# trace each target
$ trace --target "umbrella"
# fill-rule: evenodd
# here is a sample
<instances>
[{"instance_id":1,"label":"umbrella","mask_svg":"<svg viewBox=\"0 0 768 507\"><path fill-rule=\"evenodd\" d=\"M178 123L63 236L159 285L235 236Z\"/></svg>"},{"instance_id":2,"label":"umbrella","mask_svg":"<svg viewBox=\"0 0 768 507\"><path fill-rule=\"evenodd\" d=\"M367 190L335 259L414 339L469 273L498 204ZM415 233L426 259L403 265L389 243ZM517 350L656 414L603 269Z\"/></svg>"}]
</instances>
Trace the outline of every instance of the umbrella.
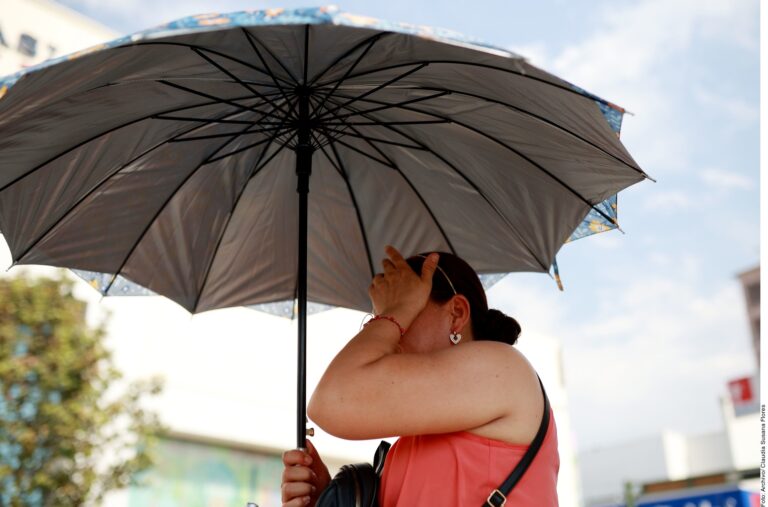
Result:
<instances>
[{"instance_id":1,"label":"umbrella","mask_svg":"<svg viewBox=\"0 0 768 507\"><path fill-rule=\"evenodd\" d=\"M43 264L77 269L105 294L138 292L137 286L174 300L192 313L227 307L297 301L299 325L297 440L300 448L305 441L305 346L308 303L369 310L367 287L376 270L374 257L391 243L406 253L438 249L457 253L482 273L548 271L565 240L616 227L616 192L647 178L617 138L624 110L534 66L512 52L444 30L385 22L325 7L292 10L276 9L189 17L30 68L0 81L0 226L16 264Z\"/></svg>"}]
</instances>

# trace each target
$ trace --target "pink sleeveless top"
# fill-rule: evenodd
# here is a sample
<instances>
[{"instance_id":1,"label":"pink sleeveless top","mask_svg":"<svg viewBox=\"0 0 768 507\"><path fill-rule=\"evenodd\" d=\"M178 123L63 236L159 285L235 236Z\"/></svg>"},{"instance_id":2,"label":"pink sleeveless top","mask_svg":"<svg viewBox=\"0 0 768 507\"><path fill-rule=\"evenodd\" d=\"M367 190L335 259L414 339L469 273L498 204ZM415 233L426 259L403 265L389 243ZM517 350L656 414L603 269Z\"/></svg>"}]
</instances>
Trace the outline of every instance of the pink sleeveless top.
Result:
<instances>
[{"instance_id":1,"label":"pink sleeveless top","mask_svg":"<svg viewBox=\"0 0 768 507\"><path fill-rule=\"evenodd\" d=\"M475 435L465 431L453 433L404 437L399 438L389 451L383 470L379 495L380 507L406 507L429 506L454 507L481 507L489 494L505 480L525 453L529 445L516 445ZM550 408L550 420L546 435L540 450L523 476L507 498L506 507L558 507L558 499L556 490L559 460L556 426L553 413Z\"/></svg>"}]
</instances>

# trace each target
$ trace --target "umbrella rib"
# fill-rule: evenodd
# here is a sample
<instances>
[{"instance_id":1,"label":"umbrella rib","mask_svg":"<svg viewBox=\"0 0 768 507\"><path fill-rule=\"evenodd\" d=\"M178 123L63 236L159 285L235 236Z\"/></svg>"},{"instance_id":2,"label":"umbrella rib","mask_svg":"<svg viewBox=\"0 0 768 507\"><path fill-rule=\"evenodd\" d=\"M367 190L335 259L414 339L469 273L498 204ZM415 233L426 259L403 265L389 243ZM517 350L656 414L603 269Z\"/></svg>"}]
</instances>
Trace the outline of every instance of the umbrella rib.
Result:
<instances>
[{"instance_id":1,"label":"umbrella rib","mask_svg":"<svg viewBox=\"0 0 768 507\"><path fill-rule=\"evenodd\" d=\"M263 139L254 143L247 145L236 150L214 158L209 158L204 164L210 164L237 154L268 142L270 142L280 134L280 128L274 132L274 133L272 138ZM242 134L247 134L250 132L246 132Z\"/></svg>"},{"instance_id":2,"label":"umbrella rib","mask_svg":"<svg viewBox=\"0 0 768 507\"><path fill-rule=\"evenodd\" d=\"M338 138L334 138L332 142L336 142L378 163L392 169L397 169L390 161L378 159L378 158L356 147L349 144ZM321 130L325 131L325 127L319 126ZM332 136L328 136L329 138Z\"/></svg>"},{"instance_id":3,"label":"umbrella rib","mask_svg":"<svg viewBox=\"0 0 768 507\"><path fill-rule=\"evenodd\" d=\"M270 77L278 88L280 92L287 101L289 101L286 93L269 66L256 46L255 42L257 42L268 51L273 58L275 58L271 51L244 27L241 27L244 34L254 52L256 53L261 62L269 73ZM281 61L276 59L278 63L288 74L295 82L297 81L294 77Z\"/></svg>"},{"instance_id":4,"label":"umbrella rib","mask_svg":"<svg viewBox=\"0 0 768 507\"><path fill-rule=\"evenodd\" d=\"M312 145L313 149L316 150L320 149L327 143L323 144L323 143L313 131L310 131L310 135L314 142Z\"/></svg>"},{"instance_id":5,"label":"umbrella rib","mask_svg":"<svg viewBox=\"0 0 768 507\"><path fill-rule=\"evenodd\" d=\"M334 138L333 136L329 136L330 129L326 129L326 131L324 131L324 136L336 139L340 137L342 135L338 135ZM310 103L314 106L316 106L317 99L311 95L309 97ZM347 128L349 127L345 126L340 128L343 130L336 131L336 132L341 134L345 131L344 129L349 129ZM317 111L318 107L315 107L314 110Z\"/></svg>"},{"instance_id":6,"label":"umbrella rib","mask_svg":"<svg viewBox=\"0 0 768 507\"><path fill-rule=\"evenodd\" d=\"M616 220L606 214L601 210L559 178L541 165L516 149L491 135L477 128L457 120L435 113L430 112L407 106L400 106L400 108L406 110L446 120L450 120L451 123L476 133L496 143L519 156L519 157L528 162L536 168L543 172L563 187L578 199L597 212L610 223L617 225ZM376 103L380 101L370 99L363 100Z\"/></svg>"},{"instance_id":7,"label":"umbrella rib","mask_svg":"<svg viewBox=\"0 0 768 507\"><path fill-rule=\"evenodd\" d=\"M224 148L234 140L234 138L228 140L219 146L184 177L163 203L152 218L148 221L146 226L130 249L117 270L113 275L109 283L104 291L107 295L111 287L130 258L149 230L163 211L180 190L201 168L207 164L210 158Z\"/></svg>"},{"instance_id":8,"label":"umbrella rib","mask_svg":"<svg viewBox=\"0 0 768 507\"><path fill-rule=\"evenodd\" d=\"M342 78L336 82L331 90L326 93L320 103L312 112L311 116L314 116L323 107L327 100L338 88L341 84L352 72L362 60L368 52L381 37L382 33L381 33L369 38L370 41L365 48L353 63L346 71Z\"/></svg>"},{"instance_id":9,"label":"umbrella rib","mask_svg":"<svg viewBox=\"0 0 768 507\"><path fill-rule=\"evenodd\" d=\"M202 122L226 124L239 125L256 125L252 120L239 120L217 119L213 120L204 118L199 118L180 116L157 115L152 117L152 119L167 120L189 122ZM238 111L238 114L245 112L243 111ZM256 111L254 112L265 113L262 111ZM281 121L280 124L284 124Z\"/></svg>"},{"instance_id":10,"label":"umbrella rib","mask_svg":"<svg viewBox=\"0 0 768 507\"><path fill-rule=\"evenodd\" d=\"M532 117L545 123L568 134L600 151L606 155L634 170L646 177L651 178L640 168L628 163L620 158L594 143L567 128L560 125L542 116L536 114L524 109L505 102L477 94L466 92L434 87L419 87L416 89L436 91L442 90L449 93L468 96L507 107L516 111L524 115Z\"/></svg>"},{"instance_id":11,"label":"umbrella rib","mask_svg":"<svg viewBox=\"0 0 768 507\"><path fill-rule=\"evenodd\" d=\"M165 45L185 47L192 49L195 48L204 50L216 55L233 61L268 76L271 75L263 69L257 67L250 63L218 51L192 44L188 44L173 42L149 41L151 42L141 42L134 44L135 46L154 45ZM294 85L284 78L277 78L285 82L290 85ZM263 86L274 87L271 85L265 85Z\"/></svg>"},{"instance_id":12,"label":"umbrella rib","mask_svg":"<svg viewBox=\"0 0 768 507\"><path fill-rule=\"evenodd\" d=\"M420 145L427 151L444 163L448 167L458 174L462 179L468 183L505 223L526 249L531 257L534 259L545 272L550 269L540 260L525 240L523 235L519 232L514 225L488 196L468 177L454 164L431 148L425 143L406 133L401 130L389 125L383 125L388 129L406 138L415 143ZM369 117L367 114L363 117Z\"/></svg>"},{"instance_id":13,"label":"umbrella rib","mask_svg":"<svg viewBox=\"0 0 768 507\"><path fill-rule=\"evenodd\" d=\"M310 25L305 23L304 28L304 54L303 77L303 86L307 86L308 69L309 47L309 33Z\"/></svg>"},{"instance_id":14,"label":"umbrella rib","mask_svg":"<svg viewBox=\"0 0 768 507\"><path fill-rule=\"evenodd\" d=\"M419 63L413 68L385 82L380 84L369 90L349 100L341 106L337 106L336 108L326 110L324 113L316 117L316 119L320 119L329 115L341 108L341 107L352 104L398 81L399 81L429 65L428 61L427 63Z\"/></svg>"},{"instance_id":15,"label":"umbrella rib","mask_svg":"<svg viewBox=\"0 0 768 507\"><path fill-rule=\"evenodd\" d=\"M418 60L418 61L389 65L388 66L366 70L348 77L352 79L373 73L385 71L418 64L440 64L463 65L490 69L512 74L539 82L585 98L599 102L609 107L623 111L623 109L599 97L590 94L586 95L580 91L560 84L551 82L539 77L533 76L520 71L516 71L497 66L487 64L457 60ZM333 84L336 80L330 80L317 86L320 88Z\"/></svg>"},{"instance_id":16,"label":"umbrella rib","mask_svg":"<svg viewBox=\"0 0 768 507\"><path fill-rule=\"evenodd\" d=\"M377 142L396 146L406 148L418 150L424 150L424 148L420 146L411 145L406 143L401 143L380 138L376 138L363 135L353 132L345 131L341 131L326 127L324 127L326 131L333 133L337 133L353 137L364 139L370 142Z\"/></svg>"},{"instance_id":17,"label":"umbrella rib","mask_svg":"<svg viewBox=\"0 0 768 507\"><path fill-rule=\"evenodd\" d=\"M334 115L336 119L343 118L347 118L353 116L357 116L366 113L370 113L393 108L398 106L407 105L440 97L451 94L453 92L449 90L441 90L440 92L435 94L424 97L419 97L392 104L359 111L355 113L349 113L338 115ZM428 89L426 88L417 88L420 89Z\"/></svg>"},{"instance_id":18,"label":"umbrella rib","mask_svg":"<svg viewBox=\"0 0 768 507\"><path fill-rule=\"evenodd\" d=\"M73 204L30 245L25 250L16 260L20 260L25 256L43 239L68 215L77 207L95 192L111 178L132 164L136 161L168 143L173 141L179 137L206 126L207 125L198 125L185 130L177 134L154 145L122 165L115 171L110 173L99 181L96 185L89 190L79 199ZM239 110L237 113L227 113L227 115L242 114Z\"/></svg>"},{"instance_id":19,"label":"umbrella rib","mask_svg":"<svg viewBox=\"0 0 768 507\"><path fill-rule=\"evenodd\" d=\"M191 49L211 65L227 75L238 82L237 83L244 87L252 93L263 99L275 108L279 110L284 114L287 112L275 104L271 99L254 89L234 74L216 62L211 58L204 54L204 51L196 48ZM288 101L287 96L283 93L284 98ZM280 88L281 92L282 88Z\"/></svg>"},{"instance_id":20,"label":"umbrella rib","mask_svg":"<svg viewBox=\"0 0 768 507\"><path fill-rule=\"evenodd\" d=\"M285 128L284 126L274 126L270 127L265 127L255 130L245 132L216 134L197 136L178 138L168 142L176 142L195 141L200 140L220 138L232 136L240 136L258 133L264 133ZM256 124L249 122L249 124L254 125Z\"/></svg>"},{"instance_id":21,"label":"umbrella rib","mask_svg":"<svg viewBox=\"0 0 768 507\"><path fill-rule=\"evenodd\" d=\"M422 196L412 183L396 164L390 165L379 160L373 157L369 157L383 165L384 165L393 169L399 174L412 190L434 222L447 244L450 250L454 254L456 254L455 248L445 232L443 228ZM349 147L351 146L338 139L330 143L333 148L335 142Z\"/></svg>"},{"instance_id":22,"label":"umbrella rib","mask_svg":"<svg viewBox=\"0 0 768 507\"><path fill-rule=\"evenodd\" d=\"M452 123L452 120L424 120L420 121L382 121L360 122L322 122L322 126L336 126L359 125L369 125L367 126L376 125L374 126L383 125L413 125L436 124Z\"/></svg>"},{"instance_id":23,"label":"umbrella rib","mask_svg":"<svg viewBox=\"0 0 768 507\"><path fill-rule=\"evenodd\" d=\"M269 144L265 147L254 165L236 197L221 233L218 239L209 263L208 263L201 287L196 297L192 311L193 315L197 310L199 304L209 279L210 273L214 264L219 251L221 243L228 229L236 209L245 190L252 179L279 153L286 147L283 143L267 160L262 163L264 156L277 136L277 131L269 140Z\"/></svg>"},{"instance_id":24,"label":"umbrella rib","mask_svg":"<svg viewBox=\"0 0 768 507\"><path fill-rule=\"evenodd\" d=\"M4 184L0 189L1 192L41 168L74 150L98 138L109 134L117 130L148 119L151 119L158 115L162 115L210 105L219 104L218 100L211 102L206 102L189 106L181 107L155 113L135 119L111 128L76 144L70 147L42 163L34 167L28 171L18 176L8 183ZM251 98L253 97L245 97L232 100L242 100Z\"/></svg>"},{"instance_id":25,"label":"umbrella rib","mask_svg":"<svg viewBox=\"0 0 768 507\"><path fill-rule=\"evenodd\" d=\"M362 135L355 127L350 125L350 129L360 137L372 148L388 162L391 167L397 168L395 162L388 156L377 146L371 142L368 138ZM337 139L338 142L342 143L341 139Z\"/></svg>"},{"instance_id":26,"label":"umbrella rib","mask_svg":"<svg viewBox=\"0 0 768 507\"><path fill-rule=\"evenodd\" d=\"M255 36L244 28L243 29L247 36L255 42L258 42L264 49L278 64L290 77L294 81L291 84L288 80L281 78L281 80L288 82L291 86L295 86L299 84L298 80L293 74L289 68L283 63L281 59L277 58L270 48Z\"/></svg>"},{"instance_id":27,"label":"umbrella rib","mask_svg":"<svg viewBox=\"0 0 768 507\"><path fill-rule=\"evenodd\" d=\"M230 99L226 99L218 97L171 82L164 80L158 80L157 82L186 92L213 100L240 108L240 109L263 114L263 112L248 106L244 106L235 102ZM279 119L284 118L274 113L269 113L268 116ZM274 105L272 109L276 109Z\"/></svg>"},{"instance_id":28,"label":"umbrella rib","mask_svg":"<svg viewBox=\"0 0 768 507\"><path fill-rule=\"evenodd\" d=\"M287 121L263 121L243 120L211 120L204 118L183 117L175 116L158 115L150 117L153 119L168 120L192 122L204 122L228 124L239 125L286 125ZM262 114L262 117L266 115L263 111L255 110L248 110L244 111L238 111L238 113L249 112L253 112Z\"/></svg>"},{"instance_id":29,"label":"umbrella rib","mask_svg":"<svg viewBox=\"0 0 768 507\"><path fill-rule=\"evenodd\" d=\"M376 275L373 259L371 253L370 247L360 211L355 195L348 177L334 144L331 141L330 145L338 164L333 161L326 151L324 146L320 148L322 152L344 181L353 204L360 229L371 273L371 279Z\"/></svg>"},{"instance_id":30,"label":"umbrella rib","mask_svg":"<svg viewBox=\"0 0 768 507\"><path fill-rule=\"evenodd\" d=\"M355 45L348 49L338 57L324 69L314 76L309 82L309 86L314 86L317 82L320 79L331 69L340 62L360 48L368 44L373 40L376 40L383 36L391 34L393 32L379 32L359 42Z\"/></svg>"}]
</instances>

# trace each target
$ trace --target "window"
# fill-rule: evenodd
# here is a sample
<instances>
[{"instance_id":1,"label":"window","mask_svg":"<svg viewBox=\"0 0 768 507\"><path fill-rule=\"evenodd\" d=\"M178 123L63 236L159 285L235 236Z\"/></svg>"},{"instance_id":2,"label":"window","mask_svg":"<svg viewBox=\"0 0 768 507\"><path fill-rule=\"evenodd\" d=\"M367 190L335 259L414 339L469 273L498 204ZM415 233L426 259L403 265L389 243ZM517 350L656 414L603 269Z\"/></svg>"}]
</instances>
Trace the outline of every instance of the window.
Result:
<instances>
[{"instance_id":1,"label":"window","mask_svg":"<svg viewBox=\"0 0 768 507\"><path fill-rule=\"evenodd\" d=\"M19 38L18 51L24 55L32 57L36 56L37 50L37 40L33 37L23 32Z\"/></svg>"}]
</instances>

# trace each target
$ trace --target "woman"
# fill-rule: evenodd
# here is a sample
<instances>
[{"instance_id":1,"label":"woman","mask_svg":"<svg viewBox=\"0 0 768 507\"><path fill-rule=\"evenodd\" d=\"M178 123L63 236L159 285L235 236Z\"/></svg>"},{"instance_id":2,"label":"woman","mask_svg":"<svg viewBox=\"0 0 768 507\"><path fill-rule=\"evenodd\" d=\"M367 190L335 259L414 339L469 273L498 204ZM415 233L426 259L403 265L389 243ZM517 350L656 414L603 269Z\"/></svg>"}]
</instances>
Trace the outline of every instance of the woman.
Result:
<instances>
[{"instance_id":1,"label":"woman","mask_svg":"<svg viewBox=\"0 0 768 507\"><path fill-rule=\"evenodd\" d=\"M415 256L407 260L393 247L387 247L382 273L375 275L369 290L375 316L333 359L313 394L308 407L309 417L328 433L344 439L368 439L400 436L385 460L379 497L381 507L410 507L423 505L458 506L480 506L492 491L507 478L538 431L544 408L544 398L536 372L523 355L512 346L520 333L518 322L496 310L488 310L485 293L476 273L464 260L447 253ZM550 422L542 447L519 483L508 496L507 506L557 506L556 486L559 463L555 422L550 410ZM294 450L284 453L283 506L312 505L331 479L314 447L308 442L307 451Z\"/></svg>"}]
</instances>

